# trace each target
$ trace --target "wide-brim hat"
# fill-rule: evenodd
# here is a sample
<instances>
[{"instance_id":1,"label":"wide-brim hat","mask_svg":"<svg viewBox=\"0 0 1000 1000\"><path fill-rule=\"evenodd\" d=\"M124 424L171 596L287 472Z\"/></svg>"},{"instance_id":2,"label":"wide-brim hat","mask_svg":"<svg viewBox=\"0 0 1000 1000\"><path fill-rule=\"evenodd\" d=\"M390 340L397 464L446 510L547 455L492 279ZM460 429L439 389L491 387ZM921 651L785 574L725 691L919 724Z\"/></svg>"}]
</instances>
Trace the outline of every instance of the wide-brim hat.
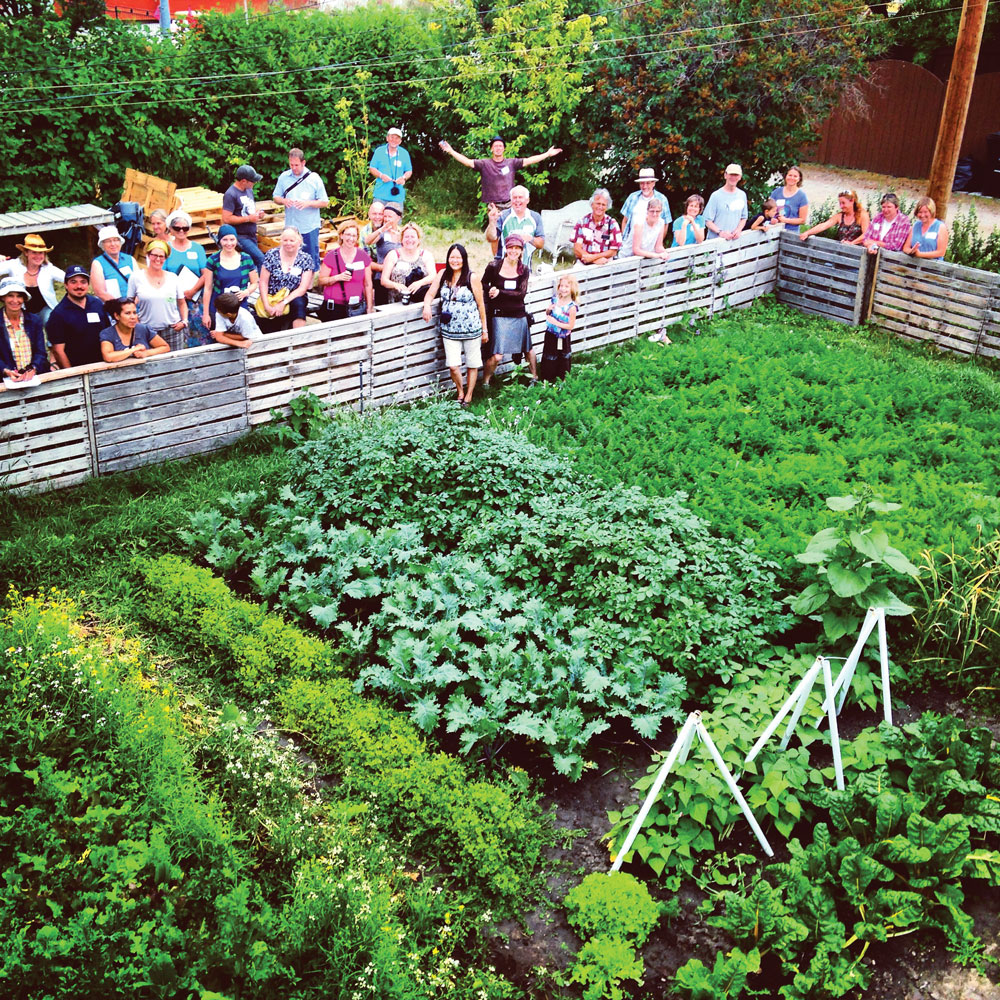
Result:
<instances>
[{"instance_id":1,"label":"wide-brim hat","mask_svg":"<svg viewBox=\"0 0 1000 1000\"><path fill-rule=\"evenodd\" d=\"M28 291L21 281L11 276L0 281L0 299L5 298L8 294L17 293L21 294L26 301L30 298Z\"/></svg>"},{"instance_id":2,"label":"wide-brim hat","mask_svg":"<svg viewBox=\"0 0 1000 1000\"><path fill-rule=\"evenodd\" d=\"M23 244L16 244L17 248L23 251L41 252L46 253L51 252L54 248L45 244L45 242L39 234L32 233L27 235Z\"/></svg>"},{"instance_id":3,"label":"wide-brim hat","mask_svg":"<svg viewBox=\"0 0 1000 1000\"><path fill-rule=\"evenodd\" d=\"M99 231L97 240L98 245L102 245L106 240L114 238L121 239L121 235L115 226L104 226Z\"/></svg>"},{"instance_id":4,"label":"wide-brim hat","mask_svg":"<svg viewBox=\"0 0 1000 1000\"><path fill-rule=\"evenodd\" d=\"M638 176L635 178L636 182L651 181L658 181L659 179L653 168L641 168L638 172Z\"/></svg>"}]
</instances>

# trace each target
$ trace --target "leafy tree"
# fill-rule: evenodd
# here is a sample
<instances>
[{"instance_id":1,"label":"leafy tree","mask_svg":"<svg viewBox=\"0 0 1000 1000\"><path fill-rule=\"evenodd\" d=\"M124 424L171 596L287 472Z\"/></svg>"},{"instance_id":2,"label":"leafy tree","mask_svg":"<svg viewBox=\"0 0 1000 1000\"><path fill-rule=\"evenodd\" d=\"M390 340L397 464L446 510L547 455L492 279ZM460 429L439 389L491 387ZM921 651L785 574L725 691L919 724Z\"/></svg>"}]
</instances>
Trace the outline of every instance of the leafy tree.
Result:
<instances>
[{"instance_id":1,"label":"leafy tree","mask_svg":"<svg viewBox=\"0 0 1000 1000\"><path fill-rule=\"evenodd\" d=\"M470 156L486 156L491 136L498 133L505 137L508 156L536 154L552 145L562 146L573 125L575 112L590 92L588 61L596 32L606 20L586 13L570 14L570 0L501 0L487 10L480 11L472 0L434 0L434 13L442 19L441 31L447 43L451 76L447 85L447 99L436 104L437 111L452 111L463 134L447 137ZM535 170L532 174L532 191L545 189L550 171Z\"/></svg>"},{"instance_id":2,"label":"leafy tree","mask_svg":"<svg viewBox=\"0 0 1000 1000\"><path fill-rule=\"evenodd\" d=\"M880 18L879 30L890 55L923 65L930 61L938 49L946 49L950 55L954 48L963 5L947 0L904 0L899 4L872 4L872 11ZM1000 43L1000 9L994 3L987 13L983 39L983 48Z\"/></svg>"},{"instance_id":3,"label":"leafy tree","mask_svg":"<svg viewBox=\"0 0 1000 1000\"><path fill-rule=\"evenodd\" d=\"M681 7L655 0L625 7L614 25L615 40L602 46L595 72L594 98L587 103L583 122L592 152L601 156L612 179L624 182L638 166L660 167L672 192L709 191L721 185L723 167L732 160L742 164L749 193L756 198L764 192L769 175L793 162L799 149L807 143L876 47L867 37L868 12L838 0L734 0L690 0Z\"/></svg>"}]
</instances>

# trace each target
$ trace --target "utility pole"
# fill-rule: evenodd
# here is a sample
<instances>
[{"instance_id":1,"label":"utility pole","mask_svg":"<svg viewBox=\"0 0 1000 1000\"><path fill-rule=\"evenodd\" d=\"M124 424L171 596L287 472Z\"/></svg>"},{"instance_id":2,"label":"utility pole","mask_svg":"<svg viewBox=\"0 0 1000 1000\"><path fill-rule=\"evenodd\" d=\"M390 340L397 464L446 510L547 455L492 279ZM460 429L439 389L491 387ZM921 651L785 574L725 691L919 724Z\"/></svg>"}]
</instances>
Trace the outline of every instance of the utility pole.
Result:
<instances>
[{"instance_id":1,"label":"utility pole","mask_svg":"<svg viewBox=\"0 0 1000 1000\"><path fill-rule=\"evenodd\" d=\"M936 203L938 219L945 219L966 121L988 6L988 0L964 0L960 24L931 167L928 194Z\"/></svg>"},{"instance_id":2,"label":"utility pole","mask_svg":"<svg viewBox=\"0 0 1000 1000\"><path fill-rule=\"evenodd\" d=\"M161 33L166 38L170 33L170 26L171 18L169 0L159 0L159 5L158 9L159 17L159 25Z\"/></svg>"}]
</instances>

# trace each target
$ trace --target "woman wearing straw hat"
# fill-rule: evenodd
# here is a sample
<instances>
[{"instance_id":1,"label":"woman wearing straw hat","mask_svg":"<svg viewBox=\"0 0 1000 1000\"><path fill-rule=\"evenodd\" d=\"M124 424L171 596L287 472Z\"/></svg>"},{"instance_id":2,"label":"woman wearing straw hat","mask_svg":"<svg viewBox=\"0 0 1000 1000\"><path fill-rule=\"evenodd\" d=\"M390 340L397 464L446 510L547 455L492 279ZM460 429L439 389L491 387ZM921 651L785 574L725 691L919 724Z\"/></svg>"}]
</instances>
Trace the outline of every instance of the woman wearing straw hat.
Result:
<instances>
[{"instance_id":1,"label":"woman wearing straw hat","mask_svg":"<svg viewBox=\"0 0 1000 1000\"><path fill-rule=\"evenodd\" d=\"M19 279L7 277L0 282L0 313L2 317L2 329L0 333L0 376L9 383L29 382L38 374L49 371L42 323L38 316L27 313L25 307L30 298L27 289Z\"/></svg>"},{"instance_id":2,"label":"woman wearing straw hat","mask_svg":"<svg viewBox=\"0 0 1000 1000\"><path fill-rule=\"evenodd\" d=\"M93 293L103 301L126 297L129 280L136 268L136 263L132 256L122 251L123 240L114 225L100 228L98 235L98 244L101 251L91 265L91 282Z\"/></svg>"},{"instance_id":3,"label":"woman wearing straw hat","mask_svg":"<svg viewBox=\"0 0 1000 1000\"><path fill-rule=\"evenodd\" d=\"M23 252L18 259L0 258L0 277L9 276L18 279L26 288L29 298L26 310L29 314L38 315L44 327L52 308L57 304L54 281L64 282L64 272L49 261L48 254L52 249L39 234L28 234L23 244L16 245Z\"/></svg>"}]
</instances>

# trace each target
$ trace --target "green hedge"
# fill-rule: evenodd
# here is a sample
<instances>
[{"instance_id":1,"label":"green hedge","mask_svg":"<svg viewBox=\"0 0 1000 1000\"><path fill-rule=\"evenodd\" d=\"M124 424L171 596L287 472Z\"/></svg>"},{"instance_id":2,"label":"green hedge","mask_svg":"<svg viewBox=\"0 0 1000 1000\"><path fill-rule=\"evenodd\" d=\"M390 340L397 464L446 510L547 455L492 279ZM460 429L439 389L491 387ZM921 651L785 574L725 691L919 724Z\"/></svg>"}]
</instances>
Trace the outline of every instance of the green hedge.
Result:
<instances>
[{"instance_id":1,"label":"green hedge","mask_svg":"<svg viewBox=\"0 0 1000 1000\"><path fill-rule=\"evenodd\" d=\"M141 566L148 586L148 614L162 632L193 655L204 655L215 671L234 671L245 690L261 697L277 697L280 707L279 725L300 730L334 770L345 788L372 803L378 822L396 837L411 837L416 849L472 886L478 886L501 909L512 910L528 889L549 829L523 774L501 784L474 780L455 758L431 750L408 719L383 705L355 694L348 680L333 676L343 664L337 650L232 594L222 581L177 557L167 556Z\"/></svg>"}]
</instances>

